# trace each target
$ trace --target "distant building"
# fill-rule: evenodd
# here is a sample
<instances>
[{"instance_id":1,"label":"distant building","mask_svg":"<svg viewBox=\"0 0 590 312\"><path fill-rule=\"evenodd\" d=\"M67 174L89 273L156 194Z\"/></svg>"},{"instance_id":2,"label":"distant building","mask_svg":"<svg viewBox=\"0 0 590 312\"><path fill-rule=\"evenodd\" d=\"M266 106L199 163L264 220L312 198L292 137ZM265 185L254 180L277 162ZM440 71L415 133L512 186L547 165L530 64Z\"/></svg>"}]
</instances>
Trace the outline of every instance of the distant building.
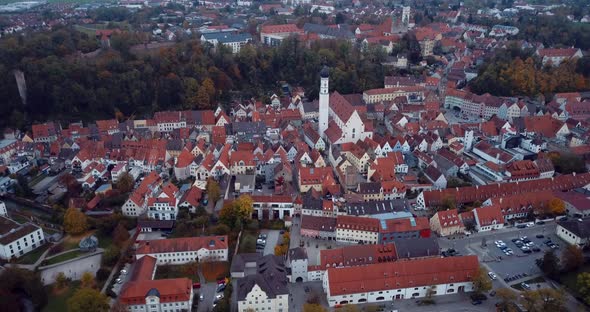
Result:
<instances>
[{"instance_id":1,"label":"distant building","mask_svg":"<svg viewBox=\"0 0 590 312\"><path fill-rule=\"evenodd\" d=\"M240 33L240 34L225 32L213 32L209 33L203 33L201 36L201 41L205 41L210 43L216 47L220 44L222 44L230 48L234 54L239 52L242 47L252 41L252 38L250 34L246 34Z\"/></svg>"},{"instance_id":2,"label":"distant building","mask_svg":"<svg viewBox=\"0 0 590 312\"><path fill-rule=\"evenodd\" d=\"M168 239L164 239L149 241L140 241L136 251L136 257L138 260L147 255L156 258L159 264L166 264L175 265L193 262L212 261L227 261L228 257L228 240L227 236L206 236L202 237L178 238Z\"/></svg>"},{"instance_id":3,"label":"distant building","mask_svg":"<svg viewBox=\"0 0 590 312\"><path fill-rule=\"evenodd\" d=\"M557 223L556 232L557 236L564 240L566 242L571 245L576 245L580 247L586 246L590 240L590 219L577 219L579 220L558 221Z\"/></svg>"},{"instance_id":4,"label":"distant building","mask_svg":"<svg viewBox=\"0 0 590 312\"><path fill-rule=\"evenodd\" d=\"M282 257L271 255L267 255L257 261L256 274L246 276L238 280L237 292L238 312L257 311L264 311L285 312L289 312L289 295L287 271Z\"/></svg>"}]
</instances>

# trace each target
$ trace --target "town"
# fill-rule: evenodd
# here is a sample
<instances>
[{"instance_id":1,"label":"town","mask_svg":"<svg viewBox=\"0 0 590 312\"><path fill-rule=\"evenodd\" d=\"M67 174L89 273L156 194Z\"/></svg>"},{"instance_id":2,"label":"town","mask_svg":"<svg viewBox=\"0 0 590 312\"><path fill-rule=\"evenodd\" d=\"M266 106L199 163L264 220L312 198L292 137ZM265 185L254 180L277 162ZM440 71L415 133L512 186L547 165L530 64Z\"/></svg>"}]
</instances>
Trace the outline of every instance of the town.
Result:
<instances>
[{"instance_id":1,"label":"town","mask_svg":"<svg viewBox=\"0 0 590 312\"><path fill-rule=\"evenodd\" d=\"M590 307L590 106L590 5L578 0L557 5L536 1L490 1L488 6L451 1L442 4L419 1L290 1L262 3L245 0L151 1L123 0L109 3L41 1L15 2L0 5L0 130L0 275L5 282L0 288L5 305L16 311L306 311L584 311ZM558 32L557 23L564 23L563 35L549 40L545 32Z\"/></svg>"}]
</instances>

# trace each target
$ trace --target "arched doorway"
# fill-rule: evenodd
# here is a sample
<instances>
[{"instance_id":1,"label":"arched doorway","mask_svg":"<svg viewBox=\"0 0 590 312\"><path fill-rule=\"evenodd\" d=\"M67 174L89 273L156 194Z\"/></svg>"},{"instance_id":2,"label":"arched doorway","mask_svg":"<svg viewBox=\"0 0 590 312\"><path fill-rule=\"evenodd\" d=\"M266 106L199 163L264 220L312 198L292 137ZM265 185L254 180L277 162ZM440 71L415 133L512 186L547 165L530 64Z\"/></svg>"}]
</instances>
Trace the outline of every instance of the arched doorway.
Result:
<instances>
[{"instance_id":1,"label":"arched doorway","mask_svg":"<svg viewBox=\"0 0 590 312\"><path fill-rule=\"evenodd\" d=\"M301 277L297 277L296 280L297 283L299 283L303 282L303 278Z\"/></svg>"}]
</instances>

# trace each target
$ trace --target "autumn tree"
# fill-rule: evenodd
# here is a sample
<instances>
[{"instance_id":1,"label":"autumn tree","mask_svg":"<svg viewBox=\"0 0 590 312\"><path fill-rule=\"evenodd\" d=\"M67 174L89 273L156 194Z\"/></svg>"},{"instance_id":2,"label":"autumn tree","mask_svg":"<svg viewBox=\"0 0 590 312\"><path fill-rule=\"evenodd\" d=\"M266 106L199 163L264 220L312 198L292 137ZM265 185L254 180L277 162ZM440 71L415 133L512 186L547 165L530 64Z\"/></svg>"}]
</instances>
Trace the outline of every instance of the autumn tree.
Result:
<instances>
[{"instance_id":1,"label":"autumn tree","mask_svg":"<svg viewBox=\"0 0 590 312\"><path fill-rule=\"evenodd\" d=\"M327 309L326 309L322 306L318 304L304 304L303 308L303 312L327 312Z\"/></svg>"},{"instance_id":2,"label":"autumn tree","mask_svg":"<svg viewBox=\"0 0 590 312\"><path fill-rule=\"evenodd\" d=\"M88 225L87 223L87 219L86 215L77 209L72 207L67 209L64 218L63 224L65 232L72 235L78 235L84 233L87 229Z\"/></svg>"},{"instance_id":3,"label":"autumn tree","mask_svg":"<svg viewBox=\"0 0 590 312\"><path fill-rule=\"evenodd\" d=\"M486 270L485 272L484 268L480 267L473 278L473 284L474 290L475 292L480 294L489 291L492 287L492 283L488 276Z\"/></svg>"},{"instance_id":4,"label":"autumn tree","mask_svg":"<svg viewBox=\"0 0 590 312\"><path fill-rule=\"evenodd\" d=\"M216 181L212 178L207 179L207 184L206 188L209 200L214 203L215 203L219 200L221 196L221 192L220 187L217 181Z\"/></svg>"},{"instance_id":5,"label":"autumn tree","mask_svg":"<svg viewBox=\"0 0 590 312\"><path fill-rule=\"evenodd\" d=\"M84 287L89 288L93 288L95 285L95 278L93 274L89 272L84 272L81 277L81 286Z\"/></svg>"},{"instance_id":6,"label":"autumn tree","mask_svg":"<svg viewBox=\"0 0 590 312\"><path fill-rule=\"evenodd\" d=\"M235 212L239 218L243 221L248 220L250 219L253 212L253 198L248 195L244 194L239 196L237 200L234 201L235 208Z\"/></svg>"},{"instance_id":7,"label":"autumn tree","mask_svg":"<svg viewBox=\"0 0 590 312\"><path fill-rule=\"evenodd\" d=\"M117 189L122 193L126 193L132 191L135 183L133 178L130 173L124 172L119 178L116 185Z\"/></svg>"},{"instance_id":8,"label":"autumn tree","mask_svg":"<svg viewBox=\"0 0 590 312\"><path fill-rule=\"evenodd\" d=\"M590 273L586 272L583 272L577 275L577 283L576 285L579 293L584 301L588 304L590 304Z\"/></svg>"},{"instance_id":9,"label":"autumn tree","mask_svg":"<svg viewBox=\"0 0 590 312\"><path fill-rule=\"evenodd\" d=\"M122 247L124 244L129 238L129 233L123 225L122 223L119 223L115 229L113 233L113 240L116 245L120 247Z\"/></svg>"},{"instance_id":10,"label":"autumn tree","mask_svg":"<svg viewBox=\"0 0 590 312\"><path fill-rule=\"evenodd\" d=\"M525 291L522 295L521 300L522 305L529 311L564 311L565 304L566 300L565 294L563 290L557 290L550 288L540 288L542 289Z\"/></svg>"},{"instance_id":11,"label":"autumn tree","mask_svg":"<svg viewBox=\"0 0 590 312\"><path fill-rule=\"evenodd\" d=\"M562 262L564 270L568 271L572 271L576 270L583 265L584 261L584 257L582 249L575 245L568 245L565 249L562 254Z\"/></svg>"},{"instance_id":12,"label":"autumn tree","mask_svg":"<svg viewBox=\"0 0 590 312\"><path fill-rule=\"evenodd\" d=\"M517 299L517 294L512 290L508 288L501 288L496 291L496 297L500 300L499 305L499 306L502 311L511 312L516 312L516 311L513 304Z\"/></svg>"},{"instance_id":13,"label":"autumn tree","mask_svg":"<svg viewBox=\"0 0 590 312\"><path fill-rule=\"evenodd\" d=\"M101 293L97 290L90 288L80 288L68 299L67 304L68 308L68 312L86 312L90 311L97 312L105 312L109 311L109 300L107 296Z\"/></svg>"},{"instance_id":14,"label":"autumn tree","mask_svg":"<svg viewBox=\"0 0 590 312\"><path fill-rule=\"evenodd\" d=\"M547 206L548 206L548 212L555 215L561 215L565 213L565 206L564 201L558 198L553 198L551 199L550 199Z\"/></svg>"},{"instance_id":15,"label":"autumn tree","mask_svg":"<svg viewBox=\"0 0 590 312\"><path fill-rule=\"evenodd\" d=\"M282 244L280 245L276 245L274 249L274 254L277 256L285 256L288 251L289 246L287 245Z\"/></svg>"}]
</instances>

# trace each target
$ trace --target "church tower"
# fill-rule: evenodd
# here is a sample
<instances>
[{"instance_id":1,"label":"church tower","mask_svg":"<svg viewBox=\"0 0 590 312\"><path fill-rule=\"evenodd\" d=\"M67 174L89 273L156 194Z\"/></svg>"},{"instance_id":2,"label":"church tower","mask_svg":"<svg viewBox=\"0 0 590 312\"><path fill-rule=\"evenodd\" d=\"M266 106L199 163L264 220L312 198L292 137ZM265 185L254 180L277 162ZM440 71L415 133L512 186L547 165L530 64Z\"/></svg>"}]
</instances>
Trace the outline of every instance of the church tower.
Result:
<instances>
[{"instance_id":1,"label":"church tower","mask_svg":"<svg viewBox=\"0 0 590 312\"><path fill-rule=\"evenodd\" d=\"M324 66L320 73L320 77L321 79L320 83L319 100L319 127L318 131L321 138L324 138L324 133L328 127L329 105L329 68L326 66Z\"/></svg>"}]
</instances>

